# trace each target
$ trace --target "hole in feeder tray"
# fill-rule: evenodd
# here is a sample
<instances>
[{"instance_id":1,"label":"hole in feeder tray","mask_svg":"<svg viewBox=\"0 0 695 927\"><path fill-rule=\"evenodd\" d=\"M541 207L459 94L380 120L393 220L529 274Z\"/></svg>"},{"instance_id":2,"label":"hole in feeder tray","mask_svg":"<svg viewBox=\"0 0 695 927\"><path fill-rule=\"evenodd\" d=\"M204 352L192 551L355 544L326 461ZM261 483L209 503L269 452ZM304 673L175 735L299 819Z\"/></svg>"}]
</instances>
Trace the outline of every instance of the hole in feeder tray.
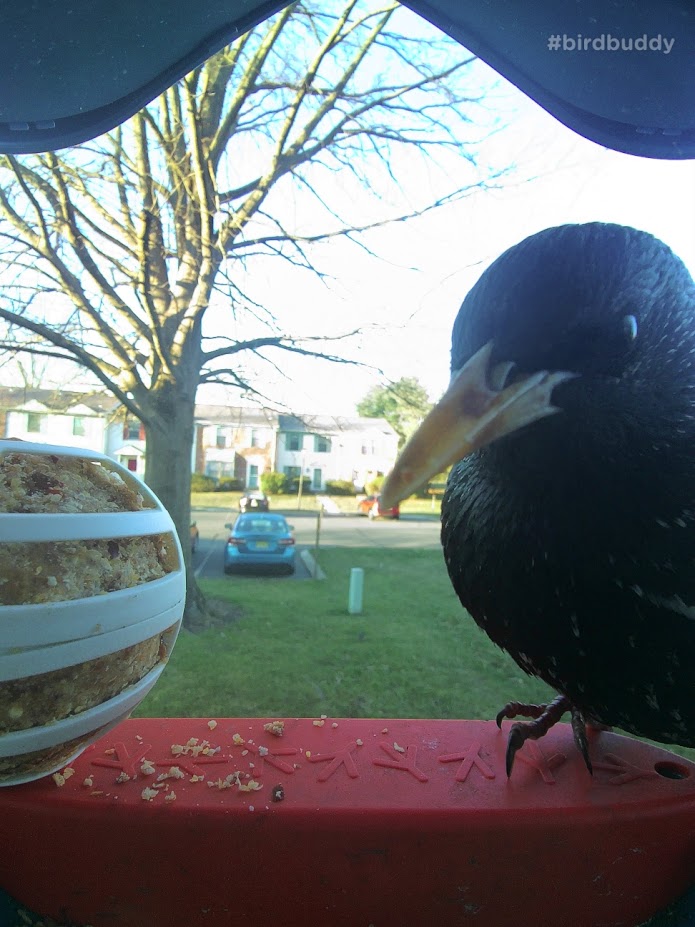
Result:
<instances>
[{"instance_id":1,"label":"hole in feeder tray","mask_svg":"<svg viewBox=\"0 0 695 927\"><path fill-rule=\"evenodd\" d=\"M671 761L662 761L655 763L654 768L659 775L666 778L676 780L689 778L690 772L687 767L678 763Z\"/></svg>"}]
</instances>

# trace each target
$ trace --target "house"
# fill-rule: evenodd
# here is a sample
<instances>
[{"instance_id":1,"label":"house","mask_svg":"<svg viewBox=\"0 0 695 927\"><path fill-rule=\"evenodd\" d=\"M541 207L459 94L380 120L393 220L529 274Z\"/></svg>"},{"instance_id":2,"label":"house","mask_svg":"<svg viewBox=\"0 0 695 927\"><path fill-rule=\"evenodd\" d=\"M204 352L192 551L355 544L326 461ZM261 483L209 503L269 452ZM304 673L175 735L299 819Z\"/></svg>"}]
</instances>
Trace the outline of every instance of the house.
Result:
<instances>
[{"instance_id":1,"label":"house","mask_svg":"<svg viewBox=\"0 0 695 927\"><path fill-rule=\"evenodd\" d=\"M301 474L310 479L311 490L322 491L329 480L345 480L360 488L376 476L387 472L394 465L398 448L398 435L384 419L353 417L310 416L303 417L279 415L278 421L275 469L291 478L297 478Z\"/></svg>"},{"instance_id":2,"label":"house","mask_svg":"<svg viewBox=\"0 0 695 927\"><path fill-rule=\"evenodd\" d=\"M143 477L145 461L145 437L143 425L127 413L111 394L90 392L78 393L74 391L0 387L0 436L43 443L79 447L104 453L139 475Z\"/></svg>"},{"instance_id":3,"label":"house","mask_svg":"<svg viewBox=\"0 0 695 927\"><path fill-rule=\"evenodd\" d=\"M196 405L196 430L194 471L219 479L236 478L245 488L258 489L261 473L274 469L277 423L277 415L269 410L254 407Z\"/></svg>"},{"instance_id":4,"label":"house","mask_svg":"<svg viewBox=\"0 0 695 927\"><path fill-rule=\"evenodd\" d=\"M192 470L220 479L235 478L247 489L257 489L263 472L276 471L296 479L300 474L309 479L312 491L323 491L330 480L347 480L360 489L375 476L385 473L392 467L397 455L398 435L385 420L357 417L284 415L261 407L209 405L196 405L195 441L192 453ZM80 447L105 453L142 477L145 469L146 449L145 432L142 424L127 413L116 399L108 394L0 387L0 436Z\"/></svg>"},{"instance_id":5,"label":"house","mask_svg":"<svg viewBox=\"0 0 695 927\"><path fill-rule=\"evenodd\" d=\"M117 403L113 398L105 394L83 393L42 389L0 388L0 435L4 437L44 443L89 448L103 452L106 445L106 434L110 416Z\"/></svg>"}]
</instances>

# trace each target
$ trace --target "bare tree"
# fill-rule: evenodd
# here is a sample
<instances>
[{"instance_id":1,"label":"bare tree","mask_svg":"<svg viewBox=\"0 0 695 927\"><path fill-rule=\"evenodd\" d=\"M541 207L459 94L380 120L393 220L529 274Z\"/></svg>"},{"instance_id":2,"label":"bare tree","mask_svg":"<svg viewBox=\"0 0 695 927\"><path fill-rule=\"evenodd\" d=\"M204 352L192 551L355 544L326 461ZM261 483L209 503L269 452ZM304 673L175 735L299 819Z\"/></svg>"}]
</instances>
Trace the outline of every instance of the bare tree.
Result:
<instances>
[{"instance_id":1,"label":"bare tree","mask_svg":"<svg viewBox=\"0 0 695 927\"><path fill-rule=\"evenodd\" d=\"M207 61L121 127L91 143L64 152L0 159L0 235L3 240L0 318L9 326L0 349L63 357L84 366L144 425L147 439L146 480L168 508L183 538L187 536L190 513L190 473L197 386L215 380L254 390L244 379L241 357L271 349L340 359L317 333L304 338L278 330L271 317L258 337L237 341L219 334L206 338L203 321L218 288L225 288L228 313L261 312L235 285L235 270L257 254L275 254L301 266L311 266L311 243L337 236L354 236L383 222L405 219L465 193L490 178L453 183L443 198L360 226L341 220L326 198L322 174L341 171L368 187L388 180L397 185L393 159L402 149L453 153L471 163L470 115L482 96L468 89L471 58L457 44L430 30L397 29L405 14L394 2L368 6L360 0L325 5L307 1L290 6ZM274 203L272 193L286 183L298 184L322 203L325 225L312 234L295 235ZM201 602L191 575L187 616L194 621Z\"/></svg>"}]
</instances>

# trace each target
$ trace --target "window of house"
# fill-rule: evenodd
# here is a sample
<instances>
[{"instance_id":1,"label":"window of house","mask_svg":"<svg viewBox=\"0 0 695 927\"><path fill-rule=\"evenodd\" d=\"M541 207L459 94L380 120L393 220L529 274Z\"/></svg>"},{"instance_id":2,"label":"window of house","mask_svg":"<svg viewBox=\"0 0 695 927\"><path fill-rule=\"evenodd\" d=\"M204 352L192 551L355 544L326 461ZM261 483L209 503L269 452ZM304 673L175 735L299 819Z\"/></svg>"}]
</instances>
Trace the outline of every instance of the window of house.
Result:
<instances>
[{"instance_id":1,"label":"window of house","mask_svg":"<svg viewBox=\"0 0 695 927\"><path fill-rule=\"evenodd\" d=\"M73 416L72 433L75 436L85 436L86 432L85 419L81 416Z\"/></svg>"},{"instance_id":2,"label":"window of house","mask_svg":"<svg viewBox=\"0 0 695 927\"><path fill-rule=\"evenodd\" d=\"M123 440L144 440L145 438L144 427L138 420L132 419L127 419L124 424L123 433Z\"/></svg>"},{"instance_id":3,"label":"window of house","mask_svg":"<svg viewBox=\"0 0 695 927\"><path fill-rule=\"evenodd\" d=\"M264 446L267 441L267 437L265 431L261 429L251 429L251 434L250 447L260 447Z\"/></svg>"},{"instance_id":4,"label":"window of house","mask_svg":"<svg viewBox=\"0 0 695 927\"><path fill-rule=\"evenodd\" d=\"M226 430L222 427L218 427L216 431L216 447L221 448L227 447L227 443L228 437Z\"/></svg>"},{"instance_id":5,"label":"window of house","mask_svg":"<svg viewBox=\"0 0 695 927\"><path fill-rule=\"evenodd\" d=\"M301 468L297 466L284 466L284 474L290 479L298 479L301 474Z\"/></svg>"},{"instance_id":6,"label":"window of house","mask_svg":"<svg viewBox=\"0 0 695 927\"><path fill-rule=\"evenodd\" d=\"M45 417L43 414L35 412L27 412L27 432L32 433L38 433L42 431L42 422Z\"/></svg>"},{"instance_id":7,"label":"window of house","mask_svg":"<svg viewBox=\"0 0 695 927\"><path fill-rule=\"evenodd\" d=\"M362 455L374 455L376 452L374 442L370 442L362 445L361 450Z\"/></svg>"},{"instance_id":8,"label":"window of house","mask_svg":"<svg viewBox=\"0 0 695 927\"><path fill-rule=\"evenodd\" d=\"M303 433L289 432L285 434L285 446L287 451L298 451L302 449Z\"/></svg>"},{"instance_id":9,"label":"window of house","mask_svg":"<svg viewBox=\"0 0 695 927\"><path fill-rule=\"evenodd\" d=\"M248 489L258 489L259 483L259 466L251 464L253 465L249 465L248 476Z\"/></svg>"},{"instance_id":10,"label":"window of house","mask_svg":"<svg viewBox=\"0 0 695 927\"><path fill-rule=\"evenodd\" d=\"M235 476L234 469L234 464L230 462L218 461L206 461L204 474L216 479L227 478L231 478Z\"/></svg>"},{"instance_id":11,"label":"window of house","mask_svg":"<svg viewBox=\"0 0 695 927\"><path fill-rule=\"evenodd\" d=\"M319 435L314 435L314 452L327 453L331 451L331 439L327 437Z\"/></svg>"}]
</instances>

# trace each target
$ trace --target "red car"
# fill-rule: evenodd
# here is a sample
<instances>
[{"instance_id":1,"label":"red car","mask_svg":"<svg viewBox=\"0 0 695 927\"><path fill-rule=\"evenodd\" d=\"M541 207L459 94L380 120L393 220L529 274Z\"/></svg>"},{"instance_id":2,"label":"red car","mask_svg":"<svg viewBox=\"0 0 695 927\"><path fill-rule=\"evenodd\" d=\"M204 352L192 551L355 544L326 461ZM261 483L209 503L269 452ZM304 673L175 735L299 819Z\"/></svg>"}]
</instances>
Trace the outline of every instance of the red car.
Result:
<instances>
[{"instance_id":1,"label":"red car","mask_svg":"<svg viewBox=\"0 0 695 927\"><path fill-rule=\"evenodd\" d=\"M382 508L379 495L369 495L358 502L358 514L362 515L366 515L371 519L378 517L383 517L399 519L400 515L399 505L397 504L391 508Z\"/></svg>"}]
</instances>

